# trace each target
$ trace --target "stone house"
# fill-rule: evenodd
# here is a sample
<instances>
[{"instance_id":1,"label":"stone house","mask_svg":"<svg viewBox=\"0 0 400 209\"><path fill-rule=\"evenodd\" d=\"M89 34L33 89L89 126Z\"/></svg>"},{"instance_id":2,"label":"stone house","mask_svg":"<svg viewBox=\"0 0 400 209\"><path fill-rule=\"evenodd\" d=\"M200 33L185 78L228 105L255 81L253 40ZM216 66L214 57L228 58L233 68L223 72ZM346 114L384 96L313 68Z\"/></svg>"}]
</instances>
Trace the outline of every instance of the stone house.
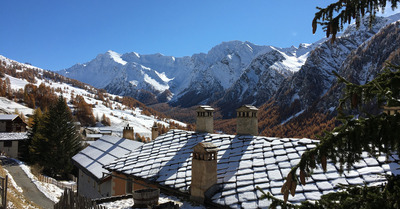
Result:
<instances>
[{"instance_id":1,"label":"stone house","mask_svg":"<svg viewBox=\"0 0 400 209\"><path fill-rule=\"evenodd\" d=\"M27 124L17 115L0 115L0 149L1 153L13 158L19 158L24 141L28 138L27 133Z\"/></svg>"},{"instance_id":2,"label":"stone house","mask_svg":"<svg viewBox=\"0 0 400 209\"><path fill-rule=\"evenodd\" d=\"M26 128L27 124L18 116L20 115L0 115L0 132L26 132L27 130Z\"/></svg>"},{"instance_id":3,"label":"stone house","mask_svg":"<svg viewBox=\"0 0 400 209\"><path fill-rule=\"evenodd\" d=\"M104 135L74 156L73 156L72 160L75 166L79 169L78 180L78 194L91 198L98 198L111 196L115 196L115 186L111 181L110 172L103 168L103 166L128 153L143 145L142 143L128 139L114 136Z\"/></svg>"},{"instance_id":4,"label":"stone house","mask_svg":"<svg viewBox=\"0 0 400 209\"><path fill-rule=\"evenodd\" d=\"M254 136L258 127L249 127L249 124L256 125L257 111L255 107L246 105L237 109L241 122L237 122L239 135L214 134L211 124L213 120L212 108L208 106L202 106L197 109L197 131L171 130L150 142L104 166L111 174L112 181L116 185L114 194L121 195L126 191L142 189L148 187L157 187L164 193L187 197L213 208L268 208L271 202L267 200L260 200L261 192L256 189L258 187L278 198L283 199L281 188L287 175L293 166L299 162L302 154L305 150L314 148L319 141L310 139L283 138ZM307 180L307 185L297 185L295 197L289 197L289 202L295 204L305 200L317 200L324 194L337 191L339 184L375 184L385 182L385 178L380 174L399 174L398 164L393 162L397 157L393 155L388 159L384 156L374 158L365 153L360 161L353 166L349 172L339 175L340 166L328 161L326 173L319 166Z\"/></svg>"}]
</instances>

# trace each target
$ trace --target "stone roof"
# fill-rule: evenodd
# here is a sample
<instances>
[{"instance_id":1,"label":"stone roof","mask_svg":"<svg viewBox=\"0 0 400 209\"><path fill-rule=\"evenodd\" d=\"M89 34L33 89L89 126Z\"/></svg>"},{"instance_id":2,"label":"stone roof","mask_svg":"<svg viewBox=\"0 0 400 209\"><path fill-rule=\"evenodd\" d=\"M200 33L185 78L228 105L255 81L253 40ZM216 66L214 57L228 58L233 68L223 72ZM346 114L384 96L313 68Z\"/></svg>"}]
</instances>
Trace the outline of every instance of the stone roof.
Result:
<instances>
[{"instance_id":1,"label":"stone roof","mask_svg":"<svg viewBox=\"0 0 400 209\"><path fill-rule=\"evenodd\" d=\"M268 207L271 203L267 200L260 200L261 193L256 190L256 185L278 198L284 199L280 191L286 177L292 167L300 161L300 157L305 150L313 148L318 141L309 139L280 138L255 136L242 136L215 134L200 133L178 130L172 130L149 143L144 145L131 153L108 164L104 168L152 181L188 194L191 181L192 148L200 142L211 142L218 147L217 166L217 174L219 191L210 198L215 203L233 208L253 208ZM339 166L328 161L326 173L318 165L312 176L307 179L307 185L297 185L295 197L290 196L288 201L295 204L305 200L317 200L324 194L336 191L339 183L344 184L382 183L386 180L380 174L391 174L398 164L394 163L386 163L386 157L382 156L378 158L370 157L365 153L362 160L353 166L349 172L345 171L341 177L338 173ZM398 159L398 156L391 156L391 159Z\"/></svg>"},{"instance_id":2,"label":"stone roof","mask_svg":"<svg viewBox=\"0 0 400 209\"><path fill-rule=\"evenodd\" d=\"M0 115L0 120L5 120L10 121L8 120L13 120L17 117L19 116L15 114L13 114L9 115L11 114L7 114L5 115Z\"/></svg>"},{"instance_id":3,"label":"stone roof","mask_svg":"<svg viewBox=\"0 0 400 209\"><path fill-rule=\"evenodd\" d=\"M28 137L27 132L3 132L1 133L0 134L0 141L15 140L26 140Z\"/></svg>"},{"instance_id":4,"label":"stone roof","mask_svg":"<svg viewBox=\"0 0 400 209\"><path fill-rule=\"evenodd\" d=\"M103 173L110 173L102 167L104 165L112 162L116 159L124 155L141 146L143 143L119 137L111 136L102 136L101 138L94 142L74 156L72 159L76 165L85 171L89 172L89 174L99 180L103 178Z\"/></svg>"}]
</instances>

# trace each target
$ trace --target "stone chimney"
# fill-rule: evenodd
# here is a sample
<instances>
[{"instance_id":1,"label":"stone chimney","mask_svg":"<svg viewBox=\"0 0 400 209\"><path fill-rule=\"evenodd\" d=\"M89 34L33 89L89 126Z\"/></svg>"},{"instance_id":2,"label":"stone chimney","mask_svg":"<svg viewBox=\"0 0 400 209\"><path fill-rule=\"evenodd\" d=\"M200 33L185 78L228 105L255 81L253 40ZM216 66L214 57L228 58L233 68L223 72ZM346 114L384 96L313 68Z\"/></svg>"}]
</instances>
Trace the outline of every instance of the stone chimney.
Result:
<instances>
[{"instance_id":1,"label":"stone chimney","mask_svg":"<svg viewBox=\"0 0 400 209\"><path fill-rule=\"evenodd\" d=\"M384 106L383 108L383 112L387 114L388 115L392 115L400 113L400 107L398 106L394 106L390 107L388 106Z\"/></svg>"},{"instance_id":2,"label":"stone chimney","mask_svg":"<svg viewBox=\"0 0 400 209\"><path fill-rule=\"evenodd\" d=\"M237 134L240 135L251 135L255 136L258 135L258 122L257 113L258 109L256 107L249 105L244 105L237 109Z\"/></svg>"},{"instance_id":3,"label":"stone chimney","mask_svg":"<svg viewBox=\"0 0 400 209\"><path fill-rule=\"evenodd\" d=\"M214 185L216 185L217 181L217 153L218 149L213 143L209 142L199 142L194 148L192 161L191 190L191 199L195 201L204 202L205 192L210 189Z\"/></svg>"},{"instance_id":4,"label":"stone chimney","mask_svg":"<svg viewBox=\"0 0 400 209\"><path fill-rule=\"evenodd\" d=\"M155 121L154 123L151 130L152 132L152 140L154 140L158 137L159 133L158 131L158 127Z\"/></svg>"},{"instance_id":5,"label":"stone chimney","mask_svg":"<svg viewBox=\"0 0 400 209\"><path fill-rule=\"evenodd\" d=\"M123 138L134 140L134 132L133 127L130 127L129 124L125 127L124 126L123 133Z\"/></svg>"},{"instance_id":6,"label":"stone chimney","mask_svg":"<svg viewBox=\"0 0 400 209\"><path fill-rule=\"evenodd\" d=\"M213 123L213 113L214 109L210 106L204 105L203 106L199 106L197 109L196 129L196 132L203 132L212 133L214 132Z\"/></svg>"}]
</instances>

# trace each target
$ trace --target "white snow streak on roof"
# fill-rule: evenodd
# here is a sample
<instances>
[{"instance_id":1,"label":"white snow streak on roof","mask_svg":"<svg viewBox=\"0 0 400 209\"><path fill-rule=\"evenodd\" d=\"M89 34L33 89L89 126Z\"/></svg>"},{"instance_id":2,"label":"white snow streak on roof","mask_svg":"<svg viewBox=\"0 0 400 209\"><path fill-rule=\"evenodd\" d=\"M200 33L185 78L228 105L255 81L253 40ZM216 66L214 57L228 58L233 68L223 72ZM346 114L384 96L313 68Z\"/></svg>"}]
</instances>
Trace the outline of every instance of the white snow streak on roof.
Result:
<instances>
[{"instance_id":1,"label":"white snow streak on roof","mask_svg":"<svg viewBox=\"0 0 400 209\"><path fill-rule=\"evenodd\" d=\"M9 115L5 114L7 115L0 115L0 120L13 120L19 115L11 114L13 115Z\"/></svg>"},{"instance_id":2,"label":"white snow streak on roof","mask_svg":"<svg viewBox=\"0 0 400 209\"><path fill-rule=\"evenodd\" d=\"M27 132L9 132L5 133L0 133L0 141L11 140L24 140L28 138L27 133Z\"/></svg>"},{"instance_id":3,"label":"white snow streak on roof","mask_svg":"<svg viewBox=\"0 0 400 209\"><path fill-rule=\"evenodd\" d=\"M143 145L143 143L122 138L113 136L103 136L103 137L94 142L74 156L72 159L77 163L99 179L103 178L103 173L109 173L102 166L111 162L117 158L122 156Z\"/></svg>"}]
</instances>

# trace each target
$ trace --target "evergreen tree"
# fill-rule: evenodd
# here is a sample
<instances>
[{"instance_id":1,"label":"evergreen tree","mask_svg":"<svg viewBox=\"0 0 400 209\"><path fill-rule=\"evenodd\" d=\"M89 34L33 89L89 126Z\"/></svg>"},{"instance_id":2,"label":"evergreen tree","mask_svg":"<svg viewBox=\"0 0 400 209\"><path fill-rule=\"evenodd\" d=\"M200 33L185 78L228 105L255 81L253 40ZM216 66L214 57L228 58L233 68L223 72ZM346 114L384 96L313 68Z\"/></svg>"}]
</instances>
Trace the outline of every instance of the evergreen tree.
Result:
<instances>
[{"instance_id":1,"label":"evergreen tree","mask_svg":"<svg viewBox=\"0 0 400 209\"><path fill-rule=\"evenodd\" d=\"M61 175L61 177L66 177L66 175L70 173L73 167L71 160L72 156L79 152L81 148L81 141L80 136L76 129L73 121L71 112L64 99L61 95L56 104L51 107L45 119L45 129L44 133L48 140L48 144L49 148L47 155L44 159L45 164L44 168L44 172L51 176Z\"/></svg>"},{"instance_id":2,"label":"evergreen tree","mask_svg":"<svg viewBox=\"0 0 400 209\"><path fill-rule=\"evenodd\" d=\"M23 148L24 150L22 156L23 160L28 163L34 163L39 161L45 154L48 147L46 147L47 141L43 134L44 128L43 119L44 117L40 108L39 108L34 111L34 113L31 117L31 121L32 121L30 129L28 131L28 139L25 143Z\"/></svg>"},{"instance_id":3,"label":"evergreen tree","mask_svg":"<svg viewBox=\"0 0 400 209\"><path fill-rule=\"evenodd\" d=\"M43 167L43 172L49 176L56 177L66 178L68 174L72 171L73 166L71 160L72 156L81 150L81 141L80 136L76 129L73 121L71 112L64 99L61 95L55 105L51 106L48 112L41 118L38 113L34 120L34 124L30 132L31 144L29 147L30 154L33 162L37 163Z\"/></svg>"}]
</instances>

